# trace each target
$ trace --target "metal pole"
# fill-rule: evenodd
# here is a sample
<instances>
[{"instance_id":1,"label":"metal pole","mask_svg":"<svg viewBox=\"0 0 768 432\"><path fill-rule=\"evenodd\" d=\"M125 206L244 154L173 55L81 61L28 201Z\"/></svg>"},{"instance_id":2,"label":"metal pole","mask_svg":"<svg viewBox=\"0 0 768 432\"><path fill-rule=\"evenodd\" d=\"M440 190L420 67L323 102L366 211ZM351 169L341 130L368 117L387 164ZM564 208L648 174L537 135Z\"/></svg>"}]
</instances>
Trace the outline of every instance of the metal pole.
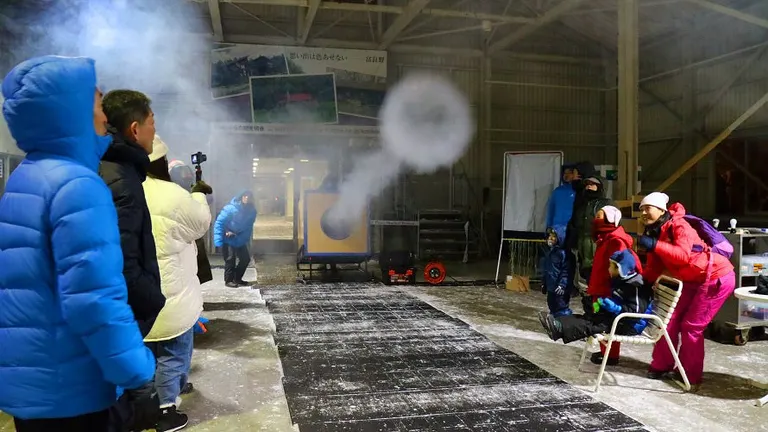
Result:
<instances>
[{"instance_id":1,"label":"metal pole","mask_svg":"<svg viewBox=\"0 0 768 432\"><path fill-rule=\"evenodd\" d=\"M640 79L640 82L644 82L665 76L672 75L689 68L693 68L706 65L710 63L719 61L767 46L768 46L768 42L764 42L754 45L753 45L714 57L691 63L681 67L651 75Z\"/></svg>"}]
</instances>

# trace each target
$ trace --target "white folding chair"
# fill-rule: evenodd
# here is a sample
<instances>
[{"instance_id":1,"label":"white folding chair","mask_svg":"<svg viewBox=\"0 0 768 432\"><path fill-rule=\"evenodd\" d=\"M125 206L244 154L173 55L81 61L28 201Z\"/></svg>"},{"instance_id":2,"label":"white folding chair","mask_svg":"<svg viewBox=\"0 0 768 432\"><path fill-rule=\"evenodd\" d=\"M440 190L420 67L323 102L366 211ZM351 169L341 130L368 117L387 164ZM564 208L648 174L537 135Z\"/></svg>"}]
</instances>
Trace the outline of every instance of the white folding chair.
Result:
<instances>
[{"instance_id":1,"label":"white folding chair","mask_svg":"<svg viewBox=\"0 0 768 432\"><path fill-rule=\"evenodd\" d=\"M673 344L667 331L667 326L682 294L683 285L681 281L667 276L660 276L655 284L652 314L622 313L615 318L610 332L596 335L588 338L583 351L579 365L580 371L589 348L597 342L605 347L605 354L598 375L594 391L598 393L608 360L611 347L614 342L629 344L653 345L664 338L674 358L677 368L683 379L684 383L683 388L690 392L691 386L686 373L678 357L677 349ZM617 326L622 319L645 319L649 325L641 335L633 336L624 336L615 334Z\"/></svg>"}]
</instances>

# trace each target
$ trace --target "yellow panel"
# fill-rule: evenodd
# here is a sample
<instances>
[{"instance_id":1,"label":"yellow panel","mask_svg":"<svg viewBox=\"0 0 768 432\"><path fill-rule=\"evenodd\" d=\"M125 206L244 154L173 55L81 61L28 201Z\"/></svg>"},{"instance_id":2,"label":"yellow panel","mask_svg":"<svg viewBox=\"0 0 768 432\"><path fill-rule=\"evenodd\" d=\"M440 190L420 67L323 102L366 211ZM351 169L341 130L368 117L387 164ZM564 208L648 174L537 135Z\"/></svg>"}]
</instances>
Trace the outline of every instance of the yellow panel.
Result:
<instances>
[{"instance_id":1,"label":"yellow panel","mask_svg":"<svg viewBox=\"0 0 768 432\"><path fill-rule=\"evenodd\" d=\"M350 236L342 240L336 240L327 236L321 227L321 217L338 200L338 194L332 193L307 192L304 197L304 201L306 212L306 218L304 222L307 228L306 249L305 254L311 255L336 254L340 255L347 254L364 255L369 254L369 221L367 211L362 212Z\"/></svg>"}]
</instances>

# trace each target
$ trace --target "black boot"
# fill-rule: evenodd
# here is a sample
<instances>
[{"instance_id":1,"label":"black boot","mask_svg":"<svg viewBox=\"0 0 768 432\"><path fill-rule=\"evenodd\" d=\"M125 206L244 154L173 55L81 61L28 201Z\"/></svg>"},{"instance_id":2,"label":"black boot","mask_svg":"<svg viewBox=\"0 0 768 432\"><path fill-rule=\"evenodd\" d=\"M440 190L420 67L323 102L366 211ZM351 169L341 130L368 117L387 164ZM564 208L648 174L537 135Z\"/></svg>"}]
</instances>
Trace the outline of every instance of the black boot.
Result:
<instances>
[{"instance_id":1,"label":"black boot","mask_svg":"<svg viewBox=\"0 0 768 432\"><path fill-rule=\"evenodd\" d=\"M187 382L181 390L180 394L182 394L183 395L192 393L194 391L194 387L192 383L191 382Z\"/></svg>"},{"instance_id":2,"label":"black boot","mask_svg":"<svg viewBox=\"0 0 768 432\"><path fill-rule=\"evenodd\" d=\"M239 287L238 283L234 282L226 282L225 285L226 287L235 288Z\"/></svg>"},{"instance_id":3,"label":"black boot","mask_svg":"<svg viewBox=\"0 0 768 432\"><path fill-rule=\"evenodd\" d=\"M659 380L663 379L667 372L657 371L650 369L647 372L646 377L649 379L655 380Z\"/></svg>"},{"instance_id":4,"label":"black boot","mask_svg":"<svg viewBox=\"0 0 768 432\"><path fill-rule=\"evenodd\" d=\"M162 408L156 430L158 432L174 432L182 429L186 427L188 423L188 415L178 412L175 405L173 405L168 407Z\"/></svg>"},{"instance_id":5,"label":"black boot","mask_svg":"<svg viewBox=\"0 0 768 432\"><path fill-rule=\"evenodd\" d=\"M554 341L556 341L562 338L562 325L555 317L550 314L546 314L543 319L542 323L549 337ZM540 322L542 319L541 314L540 316Z\"/></svg>"},{"instance_id":6,"label":"black boot","mask_svg":"<svg viewBox=\"0 0 768 432\"><path fill-rule=\"evenodd\" d=\"M601 365L603 361L604 355L600 352L596 352L591 355L590 360L593 364ZM619 364L619 359L617 358L613 358L609 357L606 364L610 366L614 366Z\"/></svg>"}]
</instances>

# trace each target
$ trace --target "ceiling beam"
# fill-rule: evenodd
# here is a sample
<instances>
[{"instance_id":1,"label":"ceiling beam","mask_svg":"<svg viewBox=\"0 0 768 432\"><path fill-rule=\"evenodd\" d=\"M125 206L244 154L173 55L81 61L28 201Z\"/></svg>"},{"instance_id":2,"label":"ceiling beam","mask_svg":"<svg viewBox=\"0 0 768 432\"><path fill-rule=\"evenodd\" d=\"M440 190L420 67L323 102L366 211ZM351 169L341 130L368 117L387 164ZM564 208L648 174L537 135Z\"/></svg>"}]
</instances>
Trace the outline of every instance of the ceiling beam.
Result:
<instances>
[{"instance_id":1,"label":"ceiling beam","mask_svg":"<svg viewBox=\"0 0 768 432\"><path fill-rule=\"evenodd\" d=\"M397 37L413 20L418 15L424 10L431 0L413 0L405 7L403 12L387 29L383 35L379 44L378 49L383 50L387 49Z\"/></svg>"},{"instance_id":2,"label":"ceiling beam","mask_svg":"<svg viewBox=\"0 0 768 432\"><path fill-rule=\"evenodd\" d=\"M442 46L430 46L406 44L394 44L389 47L388 52L400 53L479 58L484 56L483 50L458 48ZM556 63L563 63L598 66L602 66L602 59L596 58L520 53L504 51L496 54L495 58L502 58L525 61ZM373 42L315 38L308 38L306 45L321 48L358 49L367 50L375 50L379 44ZM293 37L244 35L232 34L227 35L227 41L231 43L273 45L295 46L297 42Z\"/></svg>"},{"instance_id":3,"label":"ceiling beam","mask_svg":"<svg viewBox=\"0 0 768 432\"><path fill-rule=\"evenodd\" d=\"M685 0L689 2L700 6L732 17L764 28L768 28L768 20L734 9L706 0Z\"/></svg>"},{"instance_id":4,"label":"ceiling beam","mask_svg":"<svg viewBox=\"0 0 768 432\"><path fill-rule=\"evenodd\" d=\"M523 23L531 23L535 20L528 17L512 16L457 10L424 8L418 13L421 15L452 18L475 19L480 21L487 20L495 22ZM321 10L335 10L355 12L366 12L403 15L408 7L373 4L347 3L328 1L321 1L319 8ZM270 5L277 6L309 7L310 0L220 0L221 3L246 4ZM203 2L207 0L187 0L195 2Z\"/></svg>"},{"instance_id":5,"label":"ceiling beam","mask_svg":"<svg viewBox=\"0 0 768 432\"><path fill-rule=\"evenodd\" d=\"M569 12L565 15L580 15L597 13L602 12L617 13L619 9L615 6L606 7L587 8ZM686 0L645 0L640 4L638 6L639 8L661 6L668 5L684 1Z\"/></svg>"},{"instance_id":6,"label":"ceiling beam","mask_svg":"<svg viewBox=\"0 0 768 432\"><path fill-rule=\"evenodd\" d=\"M321 3L321 0L309 0L308 6L308 10L304 21L301 35L299 39L300 44L305 44L308 38L309 34L317 13L319 7ZM301 11L298 12L301 13Z\"/></svg>"},{"instance_id":7,"label":"ceiling beam","mask_svg":"<svg viewBox=\"0 0 768 432\"><path fill-rule=\"evenodd\" d=\"M214 41L219 42L224 42L223 28L221 16L219 0L208 0L209 11L211 19L213 34Z\"/></svg>"},{"instance_id":8,"label":"ceiling beam","mask_svg":"<svg viewBox=\"0 0 768 432\"><path fill-rule=\"evenodd\" d=\"M505 49L530 35L543 26L555 21L566 13L573 10L586 1L584 0L563 0L562 2L539 17L532 23L527 24L496 42L489 46L488 53L492 54L501 50Z\"/></svg>"}]
</instances>

